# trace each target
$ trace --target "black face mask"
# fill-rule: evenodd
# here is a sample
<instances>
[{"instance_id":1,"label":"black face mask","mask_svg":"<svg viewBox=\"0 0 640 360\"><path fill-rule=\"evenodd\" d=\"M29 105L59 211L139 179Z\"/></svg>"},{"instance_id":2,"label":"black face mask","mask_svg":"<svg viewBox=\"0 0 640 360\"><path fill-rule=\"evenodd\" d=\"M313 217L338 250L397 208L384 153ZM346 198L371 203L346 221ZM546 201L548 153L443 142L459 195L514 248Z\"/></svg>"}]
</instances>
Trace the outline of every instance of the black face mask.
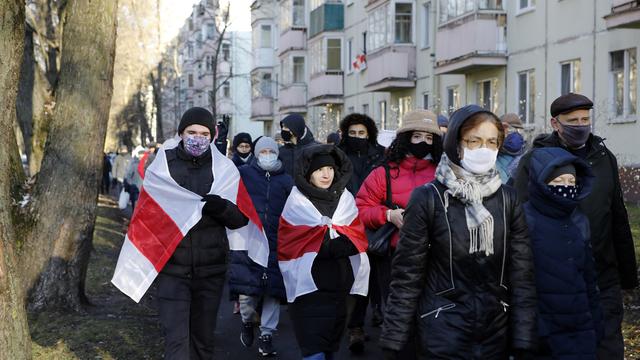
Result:
<instances>
[{"instance_id":1,"label":"black face mask","mask_svg":"<svg viewBox=\"0 0 640 360\"><path fill-rule=\"evenodd\" d=\"M417 143L410 143L409 148L410 152L414 157L422 159L432 152L433 146L432 144L427 144L426 142L422 141L422 142L415 144Z\"/></svg>"},{"instance_id":2,"label":"black face mask","mask_svg":"<svg viewBox=\"0 0 640 360\"><path fill-rule=\"evenodd\" d=\"M238 151L237 153L239 157L242 157L240 158L245 159L251 155L251 152L243 153L242 153Z\"/></svg>"},{"instance_id":3,"label":"black face mask","mask_svg":"<svg viewBox=\"0 0 640 360\"><path fill-rule=\"evenodd\" d=\"M292 137L292 133L291 132L286 130L282 130L281 133L281 134L283 141L288 142L290 142Z\"/></svg>"},{"instance_id":4,"label":"black face mask","mask_svg":"<svg viewBox=\"0 0 640 360\"><path fill-rule=\"evenodd\" d=\"M359 138L350 136L347 136L345 140L346 142L347 147L351 152L358 153L365 153L368 149L369 143L368 139Z\"/></svg>"},{"instance_id":5,"label":"black face mask","mask_svg":"<svg viewBox=\"0 0 640 360\"><path fill-rule=\"evenodd\" d=\"M578 187L570 185L547 185L550 191L555 195L559 197L566 198L571 200L575 200L579 193Z\"/></svg>"}]
</instances>

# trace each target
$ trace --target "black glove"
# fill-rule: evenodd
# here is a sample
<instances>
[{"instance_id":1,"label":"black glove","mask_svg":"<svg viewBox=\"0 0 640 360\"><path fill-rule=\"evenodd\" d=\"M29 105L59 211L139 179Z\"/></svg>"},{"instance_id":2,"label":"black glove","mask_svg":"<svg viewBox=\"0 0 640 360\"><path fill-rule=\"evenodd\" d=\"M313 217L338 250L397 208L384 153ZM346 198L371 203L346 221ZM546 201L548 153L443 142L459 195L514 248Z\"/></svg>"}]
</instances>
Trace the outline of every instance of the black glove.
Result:
<instances>
[{"instance_id":1,"label":"black glove","mask_svg":"<svg viewBox=\"0 0 640 360\"><path fill-rule=\"evenodd\" d=\"M397 360L398 358L398 352L394 350L384 348L382 349L383 355L383 359L386 360Z\"/></svg>"},{"instance_id":2,"label":"black glove","mask_svg":"<svg viewBox=\"0 0 640 360\"><path fill-rule=\"evenodd\" d=\"M226 142L228 134L228 126L225 121L218 121L217 126L217 130L218 132L216 142L218 143L222 142Z\"/></svg>"},{"instance_id":3,"label":"black glove","mask_svg":"<svg viewBox=\"0 0 640 360\"><path fill-rule=\"evenodd\" d=\"M203 197L201 201L205 202L202 212L207 215L215 217L223 213L227 207L228 201L215 194L208 194Z\"/></svg>"},{"instance_id":4,"label":"black glove","mask_svg":"<svg viewBox=\"0 0 640 360\"><path fill-rule=\"evenodd\" d=\"M535 356L533 352L529 350L519 349L515 349L514 352L513 356L514 360L534 360Z\"/></svg>"},{"instance_id":5,"label":"black glove","mask_svg":"<svg viewBox=\"0 0 640 360\"><path fill-rule=\"evenodd\" d=\"M130 193L130 186L126 180L124 180L123 183L123 190L128 193Z\"/></svg>"}]
</instances>

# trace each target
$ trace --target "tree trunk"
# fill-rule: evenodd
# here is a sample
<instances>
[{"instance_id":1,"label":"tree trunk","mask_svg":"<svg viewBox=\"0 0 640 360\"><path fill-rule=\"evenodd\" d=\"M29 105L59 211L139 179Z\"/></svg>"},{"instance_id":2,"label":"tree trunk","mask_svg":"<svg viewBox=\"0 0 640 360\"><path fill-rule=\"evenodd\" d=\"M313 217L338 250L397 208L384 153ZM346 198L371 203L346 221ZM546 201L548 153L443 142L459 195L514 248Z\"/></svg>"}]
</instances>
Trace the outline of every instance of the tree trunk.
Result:
<instances>
[{"instance_id":1,"label":"tree trunk","mask_svg":"<svg viewBox=\"0 0 640 360\"><path fill-rule=\"evenodd\" d=\"M12 197L15 193L12 188L16 179L14 160L17 149L14 126L17 120L15 110L19 76L24 46L24 38L25 6L24 1L16 0L5 0L0 3L0 11L3 15L0 24L0 58L2 62L0 69L0 347L3 357L10 359L30 359L31 346L24 304L23 290L16 266L18 262L14 248L15 234L13 225L13 215Z\"/></svg>"},{"instance_id":2,"label":"tree trunk","mask_svg":"<svg viewBox=\"0 0 640 360\"><path fill-rule=\"evenodd\" d=\"M21 255L27 260L22 262L23 284L30 294L30 308L36 310L45 307L62 307L78 309L85 303L84 284L86 270L91 249L105 137L112 91L113 68L115 52L117 0L68 0L63 35L63 46L57 94L57 103L52 118L42 164L34 190L31 211L31 231L23 247Z\"/></svg>"}]
</instances>

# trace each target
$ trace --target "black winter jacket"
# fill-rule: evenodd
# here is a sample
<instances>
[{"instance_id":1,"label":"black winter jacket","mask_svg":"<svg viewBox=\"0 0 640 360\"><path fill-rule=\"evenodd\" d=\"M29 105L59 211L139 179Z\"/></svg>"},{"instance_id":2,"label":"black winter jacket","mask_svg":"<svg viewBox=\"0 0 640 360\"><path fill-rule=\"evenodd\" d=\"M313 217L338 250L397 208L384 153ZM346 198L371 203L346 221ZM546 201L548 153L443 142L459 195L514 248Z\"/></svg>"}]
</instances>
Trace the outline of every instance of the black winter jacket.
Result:
<instances>
[{"instance_id":1,"label":"black winter jacket","mask_svg":"<svg viewBox=\"0 0 640 360\"><path fill-rule=\"evenodd\" d=\"M227 255L229 251L229 246L225 227L236 229L246 225L248 220L233 203L227 201L227 205L224 211L214 217L203 214L202 218L184 237L163 269L161 273L186 278L204 278L225 273L227 266ZM172 178L182 187L204 197L209 192L214 180L212 169L212 157L210 149L198 158L184 151L181 142L176 148L166 151L168 167Z\"/></svg>"},{"instance_id":2,"label":"black winter jacket","mask_svg":"<svg viewBox=\"0 0 640 360\"><path fill-rule=\"evenodd\" d=\"M531 349L535 348L536 300L532 254L524 215L513 188L503 186L494 194L484 199L483 203L494 219L494 254L488 257L483 254L469 254L469 239L464 206L459 200L449 196L449 206L445 211L443 195L447 188L437 180L414 190L404 216L404 224L392 262L392 278L380 341L381 347L398 351L403 348L416 324L420 358L436 359L506 359L509 349Z\"/></svg>"},{"instance_id":3,"label":"black winter jacket","mask_svg":"<svg viewBox=\"0 0 640 360\"><path fill-rule=\"evenodd\" d=\"M355 196L359 192L360 187L371 171L381 163L384 153L384 147L377 144L376 145L370 144L366 153L355 152L348 148L347 144L340 144L338 147L345 152L349 160L351 161L353 169L353 173L350 180L347 184L347 190Z\"/></svg>"},{"instance_id":4,"label":"black winter jacket","mask_svg":"<svg viewBox=\"0 0 640 360\"><path fill-rule=\"evenodd\" d=\"M606 290L618 284L624 289L629 289L638 286L637 267L635 256L634 245L620 183L616 158L605 145L603 139L590 134L587 144L587 154L585 159L592 168L595 180L591 194L581 202L580 209L589 219L591 231L591 239L598 277L598 284L601 290ZM526 201L528 197L528 186L531 152L527 152L520 161L514 184L522 201ZM547 135L541 135L534 141L533 148L550 147L563 147L557 132Z\"/></svg>"}]
</instances>

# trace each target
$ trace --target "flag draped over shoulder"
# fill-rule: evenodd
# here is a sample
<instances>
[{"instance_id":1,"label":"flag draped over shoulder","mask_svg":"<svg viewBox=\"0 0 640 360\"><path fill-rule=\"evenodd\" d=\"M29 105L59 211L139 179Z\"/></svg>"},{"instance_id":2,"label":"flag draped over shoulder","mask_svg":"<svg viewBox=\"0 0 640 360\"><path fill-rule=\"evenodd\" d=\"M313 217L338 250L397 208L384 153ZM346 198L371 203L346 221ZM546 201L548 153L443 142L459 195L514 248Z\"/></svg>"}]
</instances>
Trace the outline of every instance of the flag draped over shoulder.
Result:
<instances>
[{"instance_id":1,"label":"flag draped over shoulder","mask_svg":"<svg viewBox=\"0 0 640 360\"><path fill-rule=\"evenodd\" d=\"M329 230L331 239L335 239L341 234L349 238L360 253L349 257L354 276L354 283L351 289L351 294L367 296L370 267L366 251L368 245L363 226L359 218L354 198L348 191L344 191L341 196L337 207L332 218L322 216L309 199L294 186L285 204L280 220L278 236L278 259L285 286L288 302L292 302L299 296L314 292L317 288L314 282L311 271L314 260L318 254L323 240Z\"/></svg>"},{"instance_id":2,"label":"flag draped over shoulder","mask_svg":"<svg viewBox=\"0 0 640 360\"><path fill-rule=\"evenodd\" d=\"M155 161L148 167L140 195L125 237L112 280L116 287L138 303L157 275L162 269L188 231L201 220L203 204L202 197L178 185L170 174L165 151L177 147L180 139L175 138L165 142L158 152ZM208 194L215 194L237 205L239 209L249 220L248 225L236 230L227 229L230 250L248 250L249 257L258 264L267 267L269 251L268 241L260 220L237 170L232 161L221 154L212 143L212 168L214 181Z\"/></svg>"}]
</instances>

